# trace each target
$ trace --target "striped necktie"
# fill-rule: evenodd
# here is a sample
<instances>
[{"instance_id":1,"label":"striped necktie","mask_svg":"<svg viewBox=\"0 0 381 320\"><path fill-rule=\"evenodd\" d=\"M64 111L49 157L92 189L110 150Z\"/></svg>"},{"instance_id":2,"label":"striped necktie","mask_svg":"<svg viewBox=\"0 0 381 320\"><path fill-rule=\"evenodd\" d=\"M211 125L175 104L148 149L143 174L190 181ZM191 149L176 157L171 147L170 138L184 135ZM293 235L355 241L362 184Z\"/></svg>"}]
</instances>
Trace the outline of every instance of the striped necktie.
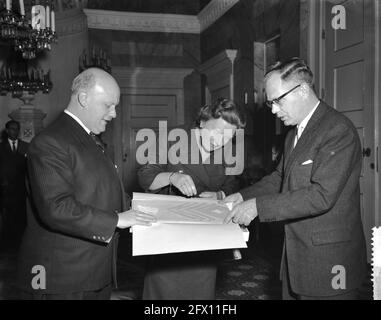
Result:
<instances>
[{"instance_id":1,"label":"striped necktie","mask_svg":"<svg viewBox=\"0 0 381 320\"><path fill-rule=\"evenodd\" d=\"M103 152L105 152L105 146L101 139L96 135L92 132L90 132L90 135L96 144L102 151Z\"/></svg>"}]
</instances>

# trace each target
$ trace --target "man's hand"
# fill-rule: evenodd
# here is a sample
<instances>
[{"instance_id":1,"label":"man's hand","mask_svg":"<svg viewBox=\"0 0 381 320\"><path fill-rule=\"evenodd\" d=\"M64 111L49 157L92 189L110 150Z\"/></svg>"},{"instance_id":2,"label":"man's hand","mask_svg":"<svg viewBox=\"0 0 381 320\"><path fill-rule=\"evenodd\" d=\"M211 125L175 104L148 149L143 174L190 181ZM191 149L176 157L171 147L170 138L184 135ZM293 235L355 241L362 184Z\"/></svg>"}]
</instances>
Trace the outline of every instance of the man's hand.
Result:
<instances>
[{"instance_id":1,"label":"man's hand","mask_svg":"<svg viewBox=\"0 0 381 320\"><path fill-rule=\"evenodd\" d=\"M134 225L140 225L149 226L153 223L156 222L156 217L152 215L148 214L135 210L129 210L118 214L118 218L119 216L117 227L122 229L130 227Z\"/></svg>"},{"instance_id":2,"label":"man's hand","mask_svg":"<svg viewBox=\"0 0 381 320\"><path fill-rule=\"evenodd\" d=\"M223 203L232 203L232 206L233 208L240 203L242 203L244 201L241 194L239 193L235 193L230 195L223 200Z\"/></svg>"},{"instance_id":3,"label":"man's hand","mask_svg":"<svg viewBox=\"0 0 381 320\"><path fill-rule=\"evenodd\" d=\"M256 203L256 199L254 198L255 199L248 200L238 204L234 206L233 210L231 212L225 219L224 223L228 223L231 221L238 224L248 226L254 218L256 218L258 215Z\"/></svg>"},{"instance_id":4,"label":"man's hand","mask_svg":"<svg viewBox=\"0 0 381 320\"><path fill-rule=\"evenodd\" d=\"M175 172L169 179L171 184L175 186L178 189L185 195L189 197L197 195L197 191L194 183L192 177L186 174Z\"/></svg>"}]
</instances>

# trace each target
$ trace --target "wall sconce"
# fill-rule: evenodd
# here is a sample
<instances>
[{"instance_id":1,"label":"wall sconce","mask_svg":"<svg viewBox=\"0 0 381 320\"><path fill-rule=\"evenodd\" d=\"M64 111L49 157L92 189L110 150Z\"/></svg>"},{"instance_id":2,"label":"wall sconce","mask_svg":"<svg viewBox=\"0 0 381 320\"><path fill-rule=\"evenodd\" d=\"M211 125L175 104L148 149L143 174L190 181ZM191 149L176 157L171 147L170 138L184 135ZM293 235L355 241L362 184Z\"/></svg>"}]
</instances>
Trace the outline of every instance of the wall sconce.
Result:
<instances>
[{"instance_id":1,"label":"wall sconce","mask_svg":"<svg viewBox=\"0 0 381 320\"><path fill-rule=\"evenodd\" d=\"M11 92L13 98L20 98L26 93L29 95L34 94L40 91L45 94L47 94L51 91L52 87L52 83L50 77L50 71L45 73L41 68L33 68L35 67L28 68L25 64L25 68L21 69L19 67L15 68L11 66L4 65L0 71L0 95L4 96L9 92Z\"/></svg>"},{"instance_id":2,"label":"wall sconce","mask_svg":"<svg viewBox=\"0 0 381 320\"><path fill-rule=\"evenodd\" d=\"M102 69L109 73L111 73L111 61L108 57L106 52L100 48L93 47L90 51L90 53L85 49L82 53L79 58L79 72L81 72L89 68L94 67Z\"/></svg>"}]
</instances>

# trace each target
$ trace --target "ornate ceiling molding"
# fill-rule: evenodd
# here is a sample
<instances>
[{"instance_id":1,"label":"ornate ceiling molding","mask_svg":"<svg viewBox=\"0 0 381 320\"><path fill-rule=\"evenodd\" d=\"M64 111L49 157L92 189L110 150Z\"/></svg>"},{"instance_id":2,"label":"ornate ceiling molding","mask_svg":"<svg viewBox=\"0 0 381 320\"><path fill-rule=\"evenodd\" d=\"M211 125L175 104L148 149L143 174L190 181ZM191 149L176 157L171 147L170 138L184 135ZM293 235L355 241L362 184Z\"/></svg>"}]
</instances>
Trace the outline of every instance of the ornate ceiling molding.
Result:
<instances>
[{"instance_id":1,"label":"ornate ceiling molding","mask_svg":"<svg viewBox=\"0 0 381 320\"><path fill-rule=\"evenodd\" d=\"M198 14L198 18L200 25L201 32L208 28L210 26L215 22L237 3L240 1L238 0L213 0Z\"/></svg>"},{"instance_id":2,"label":"ornate ceiling molding","mask_svg":"<svg viewBox=\"0 0 381 320\"><path fill-rule=\"evenodd\" d=\"M167 14L128 12L124 12L104 10L84 9L86 15L88 20L88 27L96 29L121 30L126 31L151 32L187 33L190 34L199 34L206 29L216 21L240 0L212 0L197 16L189 15Z\"/></svg>"},{"instance_id":3,"label":"ornate ceiling molding","mask_svg":"<svg viewBox=\"0 0 381 320\"><path fill-rule=\"evenodd\" d=\"M83 9L88 18L88 27L98 29L121 30L128 31L151 32L187 33L191 33L196 34L200 33L200 25L196 16L188 15L164 14L141 13L125 12L120 12L103 10Z\"/></svg>"}]
</instances>

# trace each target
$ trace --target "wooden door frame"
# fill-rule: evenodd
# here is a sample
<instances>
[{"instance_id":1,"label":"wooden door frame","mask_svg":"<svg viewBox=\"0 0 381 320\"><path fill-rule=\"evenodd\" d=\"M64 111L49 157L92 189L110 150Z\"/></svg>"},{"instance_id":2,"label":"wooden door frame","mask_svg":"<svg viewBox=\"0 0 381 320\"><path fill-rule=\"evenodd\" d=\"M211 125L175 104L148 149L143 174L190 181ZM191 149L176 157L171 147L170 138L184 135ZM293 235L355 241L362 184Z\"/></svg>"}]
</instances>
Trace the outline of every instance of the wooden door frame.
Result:
<instances>
[{"instance_id":1,"label":"wooden door frame","mask_svg":"<svg viewBox=\"0 0 381 320\"><path fill-rule=\"evenodd\" d=\"M235 99L234 84L235 79L234 76L234 64L237 57L238 50L233 49L226 49L221 52L215 56L204 62L200 68L200 72L206 76L207 81L205 87L205 104L212 104L212 92L222 88L229 87L229 99Z\"/></svg>"},{"instance_id":2,"label":"wooden door frame","mask_svg":"<svg viewBox=\"0 0 381 320\"><path fill-rule=\"evenodd\" d=\"M176 122L180 125L184 123L184 78L193 72L193 69L187 68L151 68L139 67L135 68L125 67L113 67L112 73L119 85L121 90L121 96L125 94L136 95L171 95L176 97ZM120 104L117 108L118 110L118 115L115 121L113 129L113 139L115 143L114 152L115 165L122 170L117 171L122 179L124 175L122 168L123 168L123 157L126 152L127 146L123 136L124 125L123 120L123 111Z\"/></svg>"},{"instance_id":3,"label":"wooden door frame","mask_svg":"<svg viewBox=\"0 0 381 320\"><path fill-rule=\"evenodd\" d=\"M375 179L374 202L374 206L375 210L374 214L375 224L381 226L381 199L380 195L381 189L381 179L380 175L381 167L380 161L381 155L380 147L381 139L381 129L380 125L381 121L381 61L380 57L381 51L380 47L381 39L380 21L381 17L381 5L378 0L369 0L373 2L374 10L373 22L375 30L374 39L374 51L370 53L375 66L374 79L374 85L371 91L373 95L374 125L374 143L373 148L376 159L374 174ZM311 68L315 76L315 87L319 98L322 98L322 94L325 87L324 78L324 42L322 35L324 23L324 14L322 14L323 6L323 1L308 0L305 4L307 7L303 14L308 13L307 47L307 61Z\"/></svg>"}]
</instances>

